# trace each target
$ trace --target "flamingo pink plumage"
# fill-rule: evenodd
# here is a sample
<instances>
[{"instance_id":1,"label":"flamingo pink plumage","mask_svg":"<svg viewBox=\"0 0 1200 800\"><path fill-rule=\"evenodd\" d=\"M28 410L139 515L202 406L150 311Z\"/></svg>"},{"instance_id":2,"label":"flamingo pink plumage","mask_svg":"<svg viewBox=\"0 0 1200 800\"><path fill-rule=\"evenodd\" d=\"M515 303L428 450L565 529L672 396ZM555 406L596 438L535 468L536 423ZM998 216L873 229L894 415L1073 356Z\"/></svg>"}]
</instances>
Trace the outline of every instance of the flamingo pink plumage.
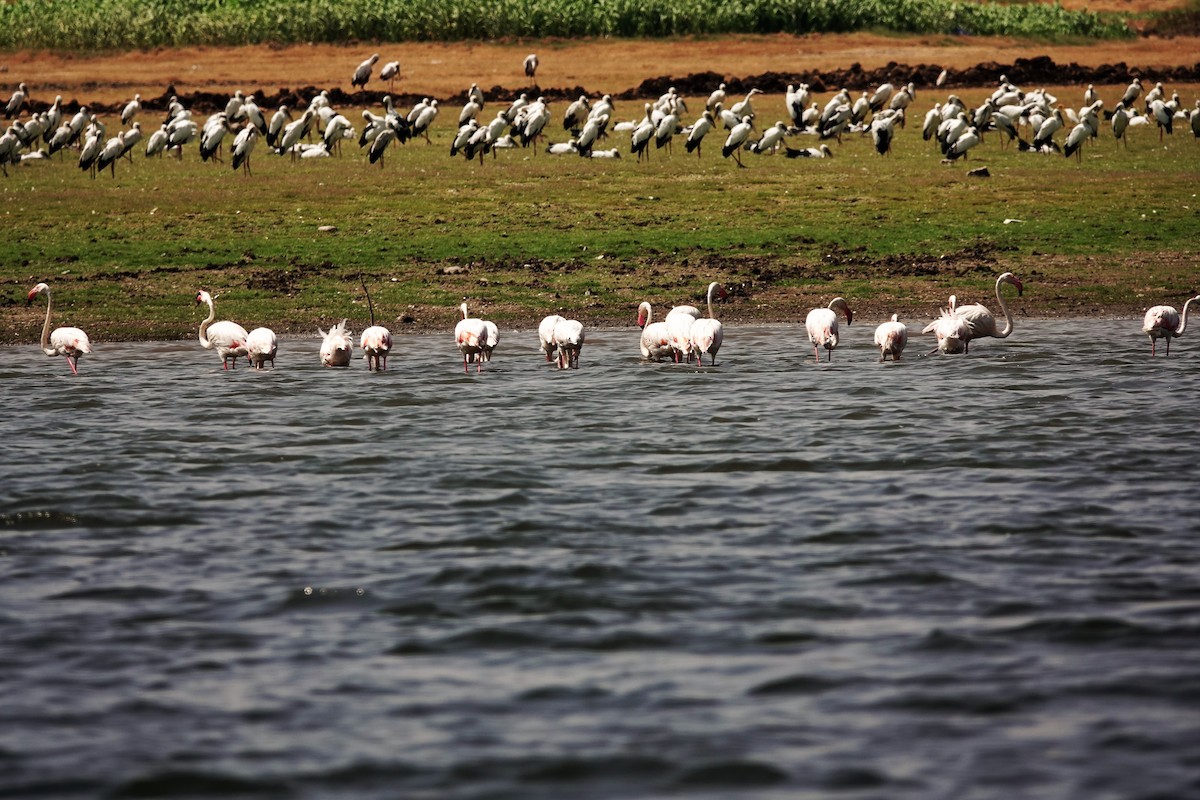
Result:
<instances>
[{"instance_id":1,"label":"flamingo pink plumage","mask_svg":"<svg viewBox=\"0 0 1200 800\"><path fill-rule=\"evenodd\" d=\"M89 338L85 332L76 327L60 327L51 331L50 326L52 303L52 295L47 283L39 283L28 293L27 304L32 302L37 295L44 292L47 298L47 309L40 342L43 353L48 356L64 356L73 374L78 374L77 363L80 356L92 352Z\"/></svg>"},{"instance_id":2,"label":"flamingo pink plumage","mask_svg":"<svg viewBox=\"0 0 1200 800\"><path fill-rule=\"evenodd\" d=\"M966 343L970 335L970 329L967 320L953 312L954 305L952 296L950 309L941 309L939 318L935 320L923 329L922 333L935 333L938 345L934 352L940 351L946 354L952 354L965 353Z\"/></svg>"},{"instance_id":3,"label":"flamingo pink plumage","mask_svg":"<svg viewBox=\"0 0 1200 800\"><path fill-rule=\"evenodd\" d=\"M727 296L726 291L716 282L711 282L708 288L706 297L709 317L697 319L692 325L690 333L691 339L690 348L696 355L698 364L702 366L702 358L705 353L710 355L711 363L715 366L716 356L723 342L723 325L715 316L712 304L714 291L719 292L719 296L723 298Z\"/></svg>"},{"instance_id":4,"label":"flamingo pink plumage","mask_svg":"<svg viewBox=\"0 0 1200 800\"><path fill-rule=\"evenodd\" d=\"M321 363L325 366L334 367L346 367L351 360L354 343L345 326L347 320L343 319L339 324L333 325L327 333L318 328L323 340L320 350Z\"/></svg>"},{"instance_id":5,"label":"flamingo pink plumage","mask_svg":"<svg viewBox=\"0 0 1200 800\"><path fill-rule=\"evenodd\" d=\"M1154 306L1147 311L1144 318L1142 329L1149 337L1152 345L1152 358L1155 354L1155 346L1157 338L1164 338L1166 342L1166 355L1169 355L1169 348L1171 339L1182 335L1186 329L1189 307L1192 302L1200 300L1200 296L1189 298L1185 303L1182 315L1174 307L1165 305Z\"/></svg>"},{"instance_id":6,"label":"flamingo pink plumage","mask_svg":"<svg viewBox=\"0 0 1200 800\"><path fill-rule=\"evenodd\" d=\"M970 304L963 306L956 306L956 298L951 295L950 312L966 320L969 332L964 344L964 352L969 352L969 343L971 339L987 337L1006 338L1013 332L1013 319L1000 291L1000 285L1006 283L1016 287L1019 297L1023 292L1023 284L1012 272L1005 272L996 279L995 294L1006 321L1005 327L997 332L995 316L982 304Z\"/></svg>"},{"instance_id":7,"label":"flamingo pink plumage","mask_svg":"<svg viewBox=\"0 0 1200 800\"><path fill-rule=\"evenodd\" d=\"M643 358L659 361L672 355L672 351L666 323L652 321L653 313L650 303L643 301L638 307L637 325L642 330L640 338L640 347Z\"/></svg>"},{"instance_id":8,"label":"flamingo pink plumage","mask_svg":"<svg viewBox=\"0 0 1200 800\"><path fill-rule=\"evenodd\" d=\"M249 332L246 339L247 359L257 370L262 370L266 361L270 361L273 369L277 350L277 337L271 329L264 327L259 327Z\"/></svg>"},{"instance_id":9,"label":"flamingo pink plumage","mask_svg":"<svg viewBox=\"0 0 1200 800\"><path fill-rule=\"evenodd\" d=\"M468 372L468 363L470 359L477 363L477 373L481 371L483 358L482 353L487 344L487 328L482 319L469 317L466 302L460 305L459 309L462 314L462 319L456 324L455 331L456 344L463 358L464 373Z\"/></svg>"},{"instance_id":10,"label":"flamingo pink plumage","mask_svg":"<svg viewBox=\"0 0 1200 800\"><path fill-rule=\"evenodd\" d=\"M881 349L881 361L885 361L890 354L893 361L899 360L907 342L907 327L900 322L897 314L893 314L890 321L880 324L876 329L874 337L875 344Z\"/></svg>"},{"instance_id":11,"label":"flamingo pink plumage","mask_svg":"<svg viewBox=\"0 0 1200 800\"><path fill-rule=\"evenodd\" d=\"M204 349L215 349L222 358L223 368L227 370L236 367L236 357L247 355L246 341L249 333L242 326L230 321L213 322L215 315L213 299L207 291L201 290L196 297L196 303L207 303L210 315L199 325L199 341Z\"/></svg>"},{"instance_id":12,"label":"flamingo pink plumage","mask_svg":"<svg viewBox=\"0 0 1200 800\"><path fill-rule=\"evenodd\" d=\"M377 325L371 325L363 331L360 338L360 345L364 352L364 357L367 361L369 371L386 371L386 361L393 343L391 333L387 328Z\"/></svg>"},{"instance_id":13,"label":"flamingo pink plumage","mask_svg":"<svg viewBox=\"0 0 1200 800\"><path fill-rule=\"evenodd\" d=\"M553 335L557 350L558 369L565 369L569 368L578 369L581 351L584 341L584 332L582 323L577 320L560 318L554 329Z\"/></svg>"},{"instance_id":14,"label":"flamingo pink plumage","mask_svg":"<svg viewBox=\"0 0 1200 800\"><path fill-rule=\"evenodd\" d=\"M827 351L827 360L831 361L833 349L837 348L839 340L837 312L841 311L845 316L848 327L852 322L852 312L844 298L835 297L826 308L819 308L811 310L806 319L806 329L809 338L814 347L814 356L819 363L819 347L824 347Z\"/></svg>"},{"instance_id":15,"label":"flamingo pink plumage","mask_svg":"<svg viewBox=\"0 0 1200 800\"><path fill-rule=\"evenodd\" d=\"M555 314L544 317L539 326L538 332L540 349L544 353L547 364L552 361L552 354L556 352L557 346L554 337L554 332L558 323L564 321L564 318L560 315Z\"/></svg>"}]
</instances>

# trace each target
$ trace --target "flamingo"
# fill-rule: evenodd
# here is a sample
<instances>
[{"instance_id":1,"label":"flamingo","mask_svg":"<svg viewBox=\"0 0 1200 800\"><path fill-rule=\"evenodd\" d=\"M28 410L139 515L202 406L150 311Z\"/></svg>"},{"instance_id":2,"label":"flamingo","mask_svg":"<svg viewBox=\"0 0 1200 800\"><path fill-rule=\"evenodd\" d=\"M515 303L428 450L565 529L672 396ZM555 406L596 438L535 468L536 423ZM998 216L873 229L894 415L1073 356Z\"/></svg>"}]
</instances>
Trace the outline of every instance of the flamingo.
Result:
<instances>
[{"instance_id":1,"label":"flamingo","mask_svg":"<svg viewBox=\"0 0 1200 800\"><path fill-rule=\"evenodd\" d=\"M652 322L653 311L650 303L643 301L638 307L637 326L643 330L640 337L640 347L643 358L659 361L672 354L666 322Z\"/></svg>"},{"instance_id":2,"label":"flamingo","mask_svg":"<svg viewBox=\"0 0 1200 800\"><path fill-rule=\"evenodd\" d=\"M196 297L196 303L207 303L210 315L199 325L199 342L204 349L216 349L222 359L223 369L236 368L236 357L247 355L247 331L242 326L230 321L213 322L215 315L213 299L207 291L201 290Z\"/></svg>"},{"instance_id":3,"label":"flamingo","mask_svg":"<svg viewBox=\"0 0 1200 800\"><path fill-rule=\"evenodd\" d=\"M1005 327L997 333L995 317L983 304L970 304L963 306L956 306L952 296L951 313L962 318L967 322L969 329L965 342L965 351L969 352L969 343L971 339L987 337L1006 338L1013 332L1013 319L1000 291L1000 286L1005 283L1016 286L1019 297L1023 292L1023 284L1012 272L1005 272L996 278L995 289L996 297L1006 321Z\"/></svg>"},{"instance_id":4,"label":"flamingo","mask_svg":"<svg viewBox=\"0 0 1200 800\"><path fill-rule=\"evenodd\" d=\"M721 298L727 297L726 291L716 282L711 282L708 287L707 296L708 317L695 320L691 327L690 335L691 339L691 351L696 353L698 365L702 365L702 358L705 353L710 355L711 364L715 367L715 359L723 341L723 325L715 316L712 304L714 291L718 291Z\"/></svg>"},{"instance_id":5,"label":"flamingo","mask_svg":"<svg viewBox=\"0 0 1200 800\"><path fill-rule=\"evenodd\" d=\"M1189 298L1185 303L1182 315L1174 307L1165 305L1154 306L1147 311L1144 318L1142 329L1149 337L1152 345L1152 358L1155 354L1156 339L1163 337L1166 341L1166 355L1169 355L1170 340L1183 334L1186 328L1189 307L1195 300L1200 300L1200 296ZM45 333L43 333L43 349L45 349ZM45 351L50 354L49 350Z\"/></svg>"},{"instance_id":6,"label":"flamingo","mask_svg":"<svg viewBox=\"0 0 1200 800\"><path fill-rule=\"evenodd\" d=\"M557 346L554 335L556 326L560 322L565 321L562 316L556 314L546 316L539 325L538 333L540 350L544 353L547 364L552 361L552 353L556 350Z\"/></svg>"},{"instance_id":7,"label":"flamingo","mask_svg":"<svg viewBox=\"0 0 1200 800\"><path fill-rule=\"evenodd\" d=\"M489 320L482 320L486 331L486 335L483 341L481 355L482 360L490 362L493 350L497 347L499 336L497 324Z\"/></svg>"},{"instance_id":8,"label":"flamingo","mask_svg":"<svg viewBox=\"0 0 1200 800\"><path fill-rule=\"evenodd\" d=\"M932 352L941 352L947 354L956 354L965 352L970 333L970 328L966 320L953 312L953 301L951 310L942 309L939 317L923 329L922 333L935 333L937 340L937 348Z\"/></svg>"},{"instance_id":9,"label":"flamingo","mask_svg":"<svg viewBox=\"0 0 1200 800\"><path fill-rule=\"evenodd\" d=\"M27 305L40 293L45 292L47 299L47 309L40 342L43 353L48 356L64 356L73 374L78 374L77 365L80 355L92 352L89 338L85 332L76 327L60 327L51 331L50 325L52 306L52 293L47 283L39 283L28 292Z\"/></svg>"},{"instance_id":10,"label":"flamingo","mask_svg":"<svg viewBox=\"0 0 1200 800\"><path fill-rule=\"evenodd\" d=\"M329 367L343 367L349 364L353 349L353 341L345 327L347 320L343 319L340 323L331 327L327 333L318 328L323 340L320 350L320 360L323 365Z\"/></svg>"},{"instance_id":11,"label":"flamingo","mask_svg":"<svg viewBox=\"0 0 1200 800\"><path fill-rule=\"evenodd\" d=\"M827 360L831 362L832 352L838 345L838 328L837 311L842 312L845 316L848 327L852 322L852 312L844 298L836 297L824 308L812 309L807 316L805 325L810 341L814 347L814 357L820 362L818 347L824 347L827 351Z\"/></svg>"},{"instance_id":12,"label":"flamingo","mask_svg":"<svg viewBox=\"0 0 1200 800\"><path fill-rule=\"evenodd\" d=\"M881 361L886 361L889 354L893 361L898 361L907 342L907 327L899 321L899 314L893 314L890 321L880 324L876 329L874 336L874 341L881 351Z\"/></svg>"},{"instance_id":13,"label":"flamingo","mask_svg":"<svg viewBox=\"0 0 1200 800\"><path fill-rule=\"evenodd\" d=\"M553 330L553 335L557 348L558 369L578 369L581 350L584 342L584 332L582 324L577 320L564 319L560 317Z\"/></svg>"},{"instance_id":14,"label":"flamingo","mask_svg":"<svg viewBox=\"0 0 1200 800\"><path fill-rule=\"evenodd\" d=\"M246 342L247 358L256 370L263 370L265 361L270 361L273 369L277 350L277 337L271 329L264 327L260 327L253 330L247 335Z\"/></svg>"},{"instance_id":15,"label":"flamingo","mask_svg":"<svg viewBox=\"0 0 1200 800\"><path fill-rule=\"evenodd\" d=\"M352 88L356 88L365 87L371 76L371 73L375 63L379 60L380 55L376 52L366 60L360 63L353 73L351 82Z\"/></svg>"},{"instance_id":16,"label":"flamingo","mask_svg":"<svg viewBox=\"0 0 1200 800\"><path fill-rule=\"evenodd\" d=\"M673 360L677 363L684 361L690 362L692 353L691 342L691 329L697 318L698 312L694 315L686 311L678 311L674 309L665 318L668 342Z\"/></svg>"},{"instance_id":17,"label":"flamingo","mask_svg":"<svg viewBox=\"0 0 1200 800\"><path fill-rule=\"evenodd\" d=\"M392 337L388 329L379 325L371 325L363 331L360 340L360 345L364 352L364 357L367 361L369 371L385 371L387 357L392 346Z\"/></svg>"},{"instance_id":18,"label":"flamingo","mask_svg":"<svg viewBox=\"0 0 1200 800\"><path fill-rule=\"evenodd\" d=\"M456 324L455 333L456 344L463 358L464 373L468 372L468 360L474 360L477 364L477 373L481 371L483 350L487 342L487 328L482 319L468 317L467 303L463 302L459 308L463 318Z\"/></svg>"}]
</instances>

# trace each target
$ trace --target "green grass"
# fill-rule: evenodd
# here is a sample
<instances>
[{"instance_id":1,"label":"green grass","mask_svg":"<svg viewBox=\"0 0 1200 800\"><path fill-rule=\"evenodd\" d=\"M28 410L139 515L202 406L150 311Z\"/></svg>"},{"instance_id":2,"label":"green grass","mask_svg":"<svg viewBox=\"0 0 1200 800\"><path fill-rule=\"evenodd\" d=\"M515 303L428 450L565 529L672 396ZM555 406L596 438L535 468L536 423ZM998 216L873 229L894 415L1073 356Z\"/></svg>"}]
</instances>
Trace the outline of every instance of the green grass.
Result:
<instances>
[{"instance_id":1,"label":"green grass","mask_svg":"<svg viewBox=\"0 0 1200 800\"><path fill-rule=\"evenodd\" d=\"M868 139L851 135L826 161L743 155L747 170L721 157L713 134L702 158L658 150L647 165L507 150L481 164L448 157L449 123L442 123L431 147L419 141L393 149L381 171L350 146L343 157L294 163L259 149L251 178L218 164L202 164L191 147L182 161L137 158L93 180L70 160L14 168L0 183L0 339L26 342L38 332L38 308L25 309L24 293L40 279L54 287L59 321L83 326L99 338L173 337L190 334L199 314L192 301L198 288L220 293L219 313L285 330L312 330L339 318L367 316L357 275L364 274L381 315L437 328L465 296L502 321L529 321L561 308L591 319L624 320L641 298L661 303L695 299L710 279L743 287L732 310L763 319L790 319L797 297L843 295L876 304L918 309L954 290L986 289L995 272L1010 268L1026 280L1029 313L1143 306L1147 291L1175 300L1190 290L1198 265L1194 234L1200 227L1200 141L1178 133L1161 146L1153 129L1137 129L1127 151L1105 136L1085 148L1082 161L1001 151L993 135L967 161L948 166L914 126L899 132L891 157L874 155ZM987 165L992 178L967 178L967 169ZM628 103L617 116L634 116L637 104Z\"/></svg>"},{"instance_id":2,"label":"green grass","mask_svg":"<svg viewBox=\"0 0 1200 800\"><path fill-rule=\"evenodd\" d=\"M875 29L924 34L961 33L1054 39L1067 37L1110 38L1133 35L1122 17L1067 10L1056 3L957 2L953 0L754 0L732 4L723 0L492 0L483 4L440 0L159 0L149 3L138 0L79 0L51 3L44 0L13 0L0 5L0 49L31 48L102 50L197 45L232 45L267 42L292 43L362 40L402 41L491 39L506 37L653 37L741 33L779 33L840 32Z\"/></svg>"}]
</instances>

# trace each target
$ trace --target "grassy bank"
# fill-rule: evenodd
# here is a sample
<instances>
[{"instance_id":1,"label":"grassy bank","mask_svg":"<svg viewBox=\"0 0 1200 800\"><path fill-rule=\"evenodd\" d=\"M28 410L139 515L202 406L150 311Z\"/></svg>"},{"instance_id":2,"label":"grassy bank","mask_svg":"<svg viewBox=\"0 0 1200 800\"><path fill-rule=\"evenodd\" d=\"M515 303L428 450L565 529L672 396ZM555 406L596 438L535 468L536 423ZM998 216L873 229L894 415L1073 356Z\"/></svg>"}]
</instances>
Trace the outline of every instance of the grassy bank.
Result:
<instances>
[{"instance_id":1,"label":"grassy bank","mask_svg":"<svg viewBox=\"0 0 1200 800\"><path fill-rule=\"evenodd\" d=\"M1130 29L1119 15L1066 10L1056 3L957 2L950 0L755 0L743 3L705 0L496 0L486 3L459 3L448 0L229 0L136 2L132 0L80 0L70 3L49 3L42 0L14 0L0 4L0 49L105 50L200 45L366 41L490 40L507 37L667 37L688 35L840 32L876 29L908 33L1035 37L1044 39L1129 37Z\"/></svg>"},{"instance_id":2,"label":"grassy bank","mask_svg":"<svg viewBox=\"0 0 1200 800\"><path fill-rule=\"evenodd\" d=\"M367 318L358 274L370 284L376 307L397 329L443 329L464 297L499 322L525 323L560 308L590 322L629 322L638 300L669 304L697 298L708 280L726 281L735 290L725 313L729 319L796 320L812 305L840 293L862 308L928 315L953 291L976 300L985 296L995 273L1010 268L1025 280L1024 314L1129 313L1163 300L1178 304L1196 284L1195 230L1200 229L1200 142L1180 133L1161 146L1153 129L1135 130L1127 151L1107 136L1085 149L1083 161L1002 150L991 136L967 164L946 165L913 126L899 133L891 157L874 155L868 138L849 137L830 160L789 159L744 153L746 170L719 156L720 136L710 135L702 158L657 150L648 164L508 151L482 164L448 157L451 109L446 109L431 146L416 141L393 150L380 170L349 146L343 157L293 163L259 149L252 178L198 158L192 146L181 161L137 158L93 180L69 159L14 168L0 183L0 208L6 233L0 245L0 338L9 343L36 339L41 309L24 307L25 292L40 279L55 288L59 322L80 325L99 340L179 337L191 334L199 314L192 301L198 288L221 293L218 312L243 322L308 333L341 317ZM968 178L966 169L987 165L992 178ZM637 114L628 103L617 116ZM801 136L794 147L816 144Z\"/></svg>"}]
</instances>

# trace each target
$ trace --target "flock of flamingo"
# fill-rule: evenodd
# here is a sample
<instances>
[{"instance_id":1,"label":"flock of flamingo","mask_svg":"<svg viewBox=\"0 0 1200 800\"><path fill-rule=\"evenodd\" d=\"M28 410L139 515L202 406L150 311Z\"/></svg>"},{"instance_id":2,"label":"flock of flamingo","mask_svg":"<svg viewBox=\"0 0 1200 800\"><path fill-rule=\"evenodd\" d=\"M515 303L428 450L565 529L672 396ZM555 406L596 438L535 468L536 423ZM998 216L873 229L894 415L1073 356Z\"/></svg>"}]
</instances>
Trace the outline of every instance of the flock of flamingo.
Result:
<instances>
[{"instance_id":1,"label":"flock of flamingo","mask_svg":"<svg viewBox=\"0 0 1200 800\"><path fill-rule=\"evenodd\" d=\"M79 167L94 175L108 168L115 177L116 164L141 144L147 157L172 152L181 157L184 146L196 142L201 159L219 161L225 135L232 135L231 166L251 175L250 158L260 138L276 154L306 159L340 154L343 141L356 139L371 163L382 166L389 147L420 137L430 143L429 132L440 111L438 99L424 98L404 114L385 95L382 114L363 108L361 131L330 103L328 90L315 95L298 117L284 104L268 119L253 97L236 91L223 109L202 121L173 97L160 127L146 136L136 116L142 111L140 94L123 106L119 123L128 127L109 138L106 124L85 106L72 116L63 115L61 95L47 108L20 119L23 110L31 109L28 85L22 82L4 105L6 118L18 117L0 137L0 166L43 160L70 147L79 151ZM598 146L612 134L628 136L628 152L641 160L681 139L687 153L701 155L703 141L713 132L727 131L720 153L744 168L741 153L775 154L782 148L789 158L828 158L834 154L829 146L789 148L787 139L804 133L840 143L846 133L870 134L876 153L889 154L897 128L903 128L918 91L912 83L898 87L886 82L855 99L844 87L821 107L807 84L790 84L783 100L787 118L763 127L753 103L760 90L753 87L743 99L728 98L724 82L709 94L702 114L686 125L687 103L673 87L655 101L644 103L640 117L618 122L610 94L595 101L584 94L567 106L561 122L568 139L546 145L548 153L619 159L624 148ZM997 87L979 108L968 108L955 93L926 111L921 129L924 140L936 142L946 160L967 159L989 130L997 133L1002 147L1017 141L1020 151L1080 156L1084 144L1098 137L1106 119L1116 140L1127 143L1128 128L1157 124L1160 140L1182 123L1200 139L1200 99L1192 110L1185 108L1176 91L1169 98L1161 82L1145 93L1140 78L1134 78L1110 112L1092 84L1084 92L1082 108L1066 108L1044 88L1026 92L1001 75ZM499 107L493 120L480 119L487 102L477 83L471 85L458 118L449 153L474 159L499 150L537 146L546 138L552 116L546 98L524 92ZM351 78L352 89L366 87L380 58L377 52L357 66ZM399 61L385 62L378 76L392 83L399 77ZM533 79L539 63L536 54L529 54L522 65L527 78Z\"/></svg>"},{"instance_id":2,"label":"flock of flamingo","mask_svg":"<svg viewBox=\"0 0 1200 800\"><path fill-rule=\"evenodd\" d=\"M705 354L713 367L724 339L724 329L713 308L713 300L727 298L727 291L715 281L707 288L707 317L694 305L673 306L662 321L654 322L652 304L642 301L637 312L640 351L644 360L703 364ZM1007 271L996 278L995 295L1005 321L1002 328L988 307L978 303L959 305L955 294L921 333L935 335L937 346L931 353L966 354L973 338L1008 338L1014 330L1013 319L1000 288L1011 284L1021 295L1024 286L1016 275ZM195 303L207 305L209 315L199 324L198 339L203 348L216 350L225 370L234 369L239 356L245 357L254 368L262 370L269 361L273 369L278 348L277 334L262 326L248 332L242 325L228 320L217 321L213 297L203 289L196 294ZM559 369L577 369L585 337L582 322L555 314L544 317L538 327L539 346L547 362L556 362ZM48 301L40 342L44 355L65 357L72 374L78 374L78 359L93 350L87 333L76 327L51 328L53 301L50 287L43 281L28 291L27 304L43 293ZM480 373L499 342L499 329L494 322L470 316L465 301L458 309L462 316L455 326L454 335L465 373L473 362ZM820 349L825 349L827 362L839 344L839 312L850 326L854 315L846 299L837 296L825 307L810 310L804 324L818 364L821 360ZM1149 337L1154 357L1158 338L1165 339L1167 356L1171 340L1184 334L1190 306L1200 295L1187 299L1181 312L1169 305L1156 305L1144 315L1142 331ZM394 340L388 328L375 324L373 306L367 293L371 322L358 339L369 371L385 371ZM354 341L343 320L326 331L321 330L320 362L327 367L348 367L353 356ZM876 327L873 344L880 349L880 361L900 359L908 341L908 328L896 315Z\"/></svg>"}]
</instances>

